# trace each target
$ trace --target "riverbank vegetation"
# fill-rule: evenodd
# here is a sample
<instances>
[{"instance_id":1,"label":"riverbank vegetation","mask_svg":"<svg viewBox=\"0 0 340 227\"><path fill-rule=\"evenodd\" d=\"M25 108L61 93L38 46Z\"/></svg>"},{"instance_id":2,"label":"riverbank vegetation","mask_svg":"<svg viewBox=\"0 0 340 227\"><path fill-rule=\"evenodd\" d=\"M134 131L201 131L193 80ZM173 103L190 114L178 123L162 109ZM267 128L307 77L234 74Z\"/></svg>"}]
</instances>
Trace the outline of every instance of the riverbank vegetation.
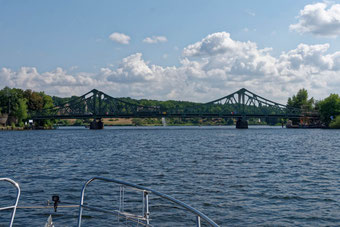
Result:
<instances>
[{"instance_id":1,"label":"riverbank vegetation","mask_svg":"<svg viewBox=\"0 0 340 227\"><path fill-rule=\"evenodd\" d=\"M321 119L321 121L331 128L340 128L340 98L338 94L331 94L330 96L321 101L317 102L317 107L319 111Z\"/></svg>"},{"instance_id":2,"label":"riverbank vegetation","mask_svg":"<svg viewBox=\"0 0 340 227\"><path fill-rule=\"evenodd\" d=\"M53 101L51 96L47 95L43 92L36 92L29 89L25 90L14 88L4 87L0 92L0 124L6 125L10 125L12 127L17 126L22 128L26 124L31 112L38 111L47 108L53 107ZM53 121L49 120L44 120L39 122L41 126L46 127L50 127L53 125Z\"/></svg>"},{"instance_id":3,"label":"riverbank vegetation","mask_svg":"<svg viewBox=\"0 0 340 227\"><path fill-rule=\"evenodd\" d=\"M324 100L320 100L316 101L312 98L309 99L307 89L300 89L297 94L288 99L286 106L300 109L304 112L315 113L320 115L320 124L326 127L333 128L340 128L340 96L337 94L331 94L326 98ZM293 124L298 124L301 119L292 119Z\"/></svg>"},{"instance_id":4,"label":"riverbank vegetation","mask_svg":"<svg viewBox=\"0 0 340 227\"><path fill-rule=\"evenodd\" d=\"M54 96L52 97L42 92L33 91L29 89L25 90L14 88L5 87L0 92L0 126L23 127L28 125L28 121L31 113L56 106L76 98L76 96L62 98ZM308 93L306 89L300 89L297 93L288 99L287 106L300 109L304 112L319 112L321 122L324 126L332 128L340 128L340 98L338 94L332 94L323 100L318 101L308 97ZM234 119L210 118L166 118L166 124L170 126L181 125L231 125L235 124ZM161 109L183 109L192 107L201 104L185 101L177 101L171 100L167 101L149 100L145 99L139 100L128 98L120 98L128 102L146 106L157 106ZM147 118L141 119L137 118L125 119L111 118L113 119L104 119L104 125L121 126L133 125L138 126L147 125L152 126L163 125L162 119L156 118ZM43 127L51 127L56 124L65 126L72 125L76 126L89 125L91 120L71 119L69 120L43 120L39 122L35 122L36 126ZM281 125L284 119L270 118L264 118L262 119L249 119L249 124L254 125L261 125L265 124L274 125ZM292 119L294 124L299 124L299 119Z\"/></svg>"}]
</instances>

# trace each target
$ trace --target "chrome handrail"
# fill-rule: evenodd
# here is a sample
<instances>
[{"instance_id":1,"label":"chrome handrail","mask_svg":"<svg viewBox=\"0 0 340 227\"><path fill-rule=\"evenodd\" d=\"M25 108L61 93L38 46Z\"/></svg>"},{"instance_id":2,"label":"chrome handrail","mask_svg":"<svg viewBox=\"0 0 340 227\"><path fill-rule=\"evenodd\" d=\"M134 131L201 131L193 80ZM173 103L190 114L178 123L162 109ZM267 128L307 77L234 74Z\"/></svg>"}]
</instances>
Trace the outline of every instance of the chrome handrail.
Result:
<instances>
[{"instance_id":1,"label":"chrome handrail","mask_svg":"<svg viewBox=\"0 0 340 227\"><path fill-rule=\"evenodd\" d=\"M9 182L16 187L17 191L17 195L15 204L11 206L4 207L0 207L0 211L4 210L13 209L11 217L11 219L9 227L12 227L14 220L14 216L15 218L16 211L18 204L20 196L20 192L21 193L19 184L13 180L9 178L0 178L0 181L5 181Z\"/></svg>"},{"instance_id":2,"label":"chrome handrail","mask_svg":"<svg viewBox=\"0 0 340 227\"><path fill-rule=\"evenodd\" d=\"M88 208L92 208L89 206L85 206L84 203L85 190L88 184L95 180L99 180L116 183L122 185L142 190L148 195L148 194L152 193L160 197L168 200L184 208L194 214L196 217L197 226L200 227L201 225L201 219L205 220L209 225L215 227L220 227L216 223L207 216L201 212L190 206L172 197L154 190L146 187L141 186L127 182L115 179L111 179L102 177L94 177L90 179L89 179L84 185L82 189L81 194L79 209L78 222L78 227L81 227L81 222L83 210L84 207ZM149 220L148 213L148 207L146 216L147 220ZM148 199L148 197L145 198Z\"/></svg>"}]
</instances>

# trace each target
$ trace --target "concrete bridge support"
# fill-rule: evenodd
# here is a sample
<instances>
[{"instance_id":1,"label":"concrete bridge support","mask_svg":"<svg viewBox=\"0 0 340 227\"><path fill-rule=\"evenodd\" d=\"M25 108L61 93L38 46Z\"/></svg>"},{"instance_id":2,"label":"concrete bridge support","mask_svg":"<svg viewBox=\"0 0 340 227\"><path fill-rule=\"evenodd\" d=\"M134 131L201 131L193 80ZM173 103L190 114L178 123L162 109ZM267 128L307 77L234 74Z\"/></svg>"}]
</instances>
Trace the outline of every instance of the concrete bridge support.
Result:
<instances>
[{"instance_id":1,"label":"concrete bridge support","mask_svg":"<svg viewBox=\"0 0 340 227\"><path fill-rule=\"evenodd\" d=\"M246 118L241 117L239 118L238 119L236 123L236 128L239 129L248 129L248 120L247 122Z\"/></svg>"},{"instance_id":2,"label":"concrete bridge support","mask_svg":"<svg viewBox=\"0 0 340 227\"><path fill-rule=\"evenodd\" d=\"M95 118L91 123L90 125L90 129L103 129L104 127L104 125L102 121L100 120L102 119L98 119L98 122Z\"/></svg>"}]
</instances>

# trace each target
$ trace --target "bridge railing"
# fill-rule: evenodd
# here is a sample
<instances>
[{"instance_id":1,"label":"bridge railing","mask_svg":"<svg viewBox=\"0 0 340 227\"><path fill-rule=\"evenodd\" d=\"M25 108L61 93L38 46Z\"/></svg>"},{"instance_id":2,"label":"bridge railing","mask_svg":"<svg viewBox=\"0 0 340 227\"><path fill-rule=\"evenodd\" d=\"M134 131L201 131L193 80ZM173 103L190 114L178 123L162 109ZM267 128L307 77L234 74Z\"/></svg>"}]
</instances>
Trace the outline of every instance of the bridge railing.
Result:
<instances>
[{"instance_id":1,"label":"bridge railing","mask_svg":"<svg viewBox=\"0 0 340 227\"><path fill-rule=\"evenodd\" d=\"M86 182L83 187L81 193L81 197L79 206L78 223L77 227L80 227L82 223L83 210L85 209L107 213L114 213L129 220L134 221L137 225L152 226L151 223L149 205L149 195L155 195L177 205L182 208L196 216L196 226L201 227L201 220L204 220L208 225L215 227L219 227L216 223L207 216L198 210L170 196L149 188L134 184L120 180L101 177L93 177ZM122 187L128 187L128 188L142 192L143 198L143 216L128 213L124 211L124 207L120 206L120 208L117 212L113 212L112 210L95 206L88 205L84 205L85 191L88 185L92 182L97 180L112 183L118 184ZM120 202L124 201L124 190L121 190L120 195L121 197Z\"/></svg>"},{"instance_id":2,"label":"bridge railing","mask_svg":"<svg viewBox=\"0 0 340 227\"><path fill-rule=\"evenodd\" d=\"M17 193L16 197L15 202L13 205L4 207L0 207L0 211L8 210L12 210L12 212L10 220L9 227L12 227L14 220L20 196L21 191L20 188L19 184L13 180L9 178L0 178L0 181L5 181L10 183L17 189Z\"/></svg>"}]
</instances>

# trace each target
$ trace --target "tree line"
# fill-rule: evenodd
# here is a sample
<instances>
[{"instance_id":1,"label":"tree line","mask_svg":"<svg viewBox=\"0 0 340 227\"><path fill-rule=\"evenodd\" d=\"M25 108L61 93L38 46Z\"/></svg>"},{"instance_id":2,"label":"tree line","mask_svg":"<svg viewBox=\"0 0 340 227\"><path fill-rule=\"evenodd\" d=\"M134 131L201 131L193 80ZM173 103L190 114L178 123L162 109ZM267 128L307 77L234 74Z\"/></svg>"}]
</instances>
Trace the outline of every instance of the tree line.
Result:
<instances>
[{"instance_id":1,"label":"tree line","mask_svg":"<svg viewBox=\"0 0 340 227\"><path fill-rule=\"evenodd\" d=\"M29 89L25 90L14 88L5 87L0 92L0 117L8 117L8 122L13 125L23 126L33 112L54 107L74 99L78 96L63 98L48 95L43 92L37 92ZM340 128L340 98L338 94L331 94L326 98L322 100L317 100L308 97L308 93L306 89L300 89L297 94L287 99L287 107L297 108L303 111L308 112L314 111L319 113L322 124L327 127L336 128ZM194 108L201 105L201 103L197 103L184 101L176 101L172 100L164 101L152 100L144 99L138 100L130 98L120 98L120 99L130 103L146 106L157 106L165 110L187 109ZM202 120L196 119L171 119L170 122L181 124L199 124ZM227 119L217 120L208 120L202 121L210 124L232 124L232 121ZM216 112L218 108L229 108L215 105L205 107L204 112ZM40 122L43 126L50 126L55 122L51 120L45 120ZM281 119L266 119L267 123L272 124L279 123ZM251 123L259 123L254 120L251 120ZM294 119L296 124L298 120ZM147 122L152 120L144 120ZM227 111L232 111L228 109Z\"/></svg>"}]
</instances>

